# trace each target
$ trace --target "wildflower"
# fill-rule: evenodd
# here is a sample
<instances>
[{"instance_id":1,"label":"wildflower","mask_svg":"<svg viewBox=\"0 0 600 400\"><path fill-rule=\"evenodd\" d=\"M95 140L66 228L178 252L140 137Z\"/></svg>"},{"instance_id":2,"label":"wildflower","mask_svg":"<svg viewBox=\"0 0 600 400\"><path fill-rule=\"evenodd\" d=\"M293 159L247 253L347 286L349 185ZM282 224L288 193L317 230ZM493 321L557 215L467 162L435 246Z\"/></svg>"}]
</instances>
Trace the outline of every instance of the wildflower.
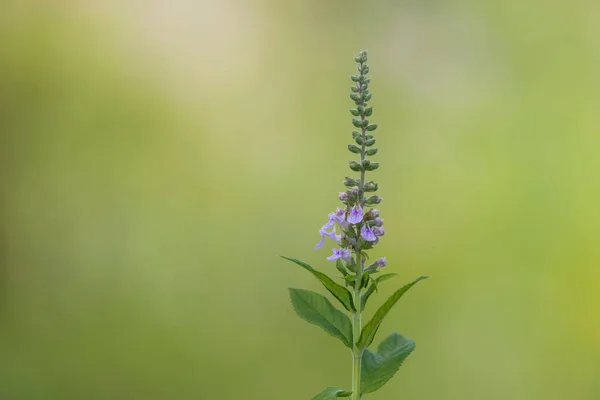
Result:
<instances>
[{"instance_id":1,"label":"wildflower","mask_svg":"<svg viewBox=\"0 0 600 400\"><path fill-rule=\"evenodd\" d=\"M373 265L374 265L378 267L385 267L387 265L387 261L386 257L383 257L376 260Z\"/></svg>"},{"instance_id":2,"label":"wildflower","mask_svg":"<svg viewBox=\"0 0 600 400\"><path fill-rule=\"evenodd\" d=\"M375 218L375 224L377 227L381 227L383 226L384 220L380 218Z\"/></svg>"},{"instance_id":3,"label":"wildflower","mask_svg":"<svg viewBox=\"0 0 600 400\"><path fill-rule=\"evenodd\" d=\"M374 233L372 228L368 226L365 223L361 229L360 233L363 238L367 241L371 242L377 240L377 238Z\"/></svg>"},{"instance_id":4,"label":"wildflower","mask_svg":"<svg viewBox=\"0 0 600 400\"><path fill-rule=\"evenodd\" d=\"M376 227L373 229L373 233L376 235L374 236L383 236L385 234L385 230L384 227Z\"/></svg>"},{"instance_id":5,"label":"wildflower","mask_svg":"<svg viewBox=\"0 0 600 400\"><path fill-rule=\"evenodd\" d=\"M331 232L327 232L326 229L322 228L319 232L321 236L321 240L317 243L314 249L316 250L320 248L324 245L325 237L326 236L327 236L334 240L338 242L341 240L341 235L337 235L335 227L334 226Z\"/></svg>"},{"instance_id":6,"label":"wildflower","mask_svg":"<svg viewBox=\"0 0 600 400\"><path fill-rule=\"evenodd\" d=\"M360 223L363 219L363 209L359 206L357 205L352 208L348 217L348 222L352 224L356 224Z\"/></svg>"},{"instance_id":7,"label":"wildflower","mask_svg":"<svg viewBox=\"0 0 600 400\"><path fill-rule=\"evenodd\" d=\"M349 195L348 194L347 192L339 192L338 197L340 201L345 201L347 200Z\"/></svg>"},{"instance_id":8,"label":"wildflower","mask_svg":"<svg viewBox=\"0 0 600 400\"><path fill-rule=\"evenodd\" d=\"M333 253L331 256L327 257L327 260L333 261L341 258L342 259L346 261L350 260L350 250L345 248L338 249L334 248L333 249Z\"/></svg>"}]
</instances>

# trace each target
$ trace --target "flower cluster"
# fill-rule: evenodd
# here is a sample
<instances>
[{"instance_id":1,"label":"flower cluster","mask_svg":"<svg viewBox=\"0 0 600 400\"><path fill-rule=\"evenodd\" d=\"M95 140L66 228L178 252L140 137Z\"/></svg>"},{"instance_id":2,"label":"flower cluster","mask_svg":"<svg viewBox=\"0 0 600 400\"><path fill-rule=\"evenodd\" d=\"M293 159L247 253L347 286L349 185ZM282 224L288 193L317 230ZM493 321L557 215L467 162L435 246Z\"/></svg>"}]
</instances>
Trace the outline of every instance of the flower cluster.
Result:
<instances>
[{"instance_id":1,"label":"flower cluster","mask_svg":"<svg viewBox=\"0 0 600 400\"><path fill-rule=\"evenodd\" d=\"M348 163L351 171L360 172L360 178L346 177L343 182L347 189L339 193L338 197L345 207L337 209L328 215L329 219L321 228L319 232L321 239L314 248L319 249L324 245L325 237L329 237L338 243L338 247L333 249L333 254L326 259L330 260L343 260L348 269L356 273L364 271L375 272L377 267L384 267L387 263L386 258L380 258L365 269L364 262L367 257L364 251L372 248L385 233L382 220L379 216L379 210L372 207L381 203L382 198L374 194L367 197L366 193L372 193L378 191L378 184L372 181L365 181L366 173L379 168L379 163L370 161L368 157L376 155L379 149L373 147L376 142L372 132L378 128L377 124L373 124L366 118L372 116L373 110L368 104L372 96L368 88L370 81L368 77L367 52L362 50L355 59L358 64L358 73L350 78L356 84L351 87L350 97L357 107L349 110L354 117L351 122L359 130L355 130L351 133L355 143L348 145L348 150L352 153L360 156L360 160L353 160ZM340 226L341 234L337 235L336 226ZM352 252L357 256L354 260L351 256Z\"/></svg>"}]
</instances>

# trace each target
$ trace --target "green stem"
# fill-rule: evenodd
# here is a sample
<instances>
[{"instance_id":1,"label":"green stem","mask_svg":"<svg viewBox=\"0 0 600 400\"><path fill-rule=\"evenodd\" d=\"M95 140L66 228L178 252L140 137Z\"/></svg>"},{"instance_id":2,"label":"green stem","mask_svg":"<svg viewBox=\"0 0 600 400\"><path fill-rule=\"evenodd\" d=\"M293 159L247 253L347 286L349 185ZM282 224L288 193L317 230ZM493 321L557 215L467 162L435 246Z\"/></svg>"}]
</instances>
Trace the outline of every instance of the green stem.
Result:
<instances>
[{"instance_id":1,"label":"green stem","mask_svg":"<svg viewBox=\"0 0 600 400\"><path fill-rule=\"evenodd\" d=\"M352 355L353 362L352 373L352 400L360 400L361 364L363 350L354 344ZM354 295L355 303L357 310L353 315L352 321L353 327L353 336L355 343L360 336L362 325L362 315L360 294L360 290L354 289Z\"/></svg>"}]
</instances>

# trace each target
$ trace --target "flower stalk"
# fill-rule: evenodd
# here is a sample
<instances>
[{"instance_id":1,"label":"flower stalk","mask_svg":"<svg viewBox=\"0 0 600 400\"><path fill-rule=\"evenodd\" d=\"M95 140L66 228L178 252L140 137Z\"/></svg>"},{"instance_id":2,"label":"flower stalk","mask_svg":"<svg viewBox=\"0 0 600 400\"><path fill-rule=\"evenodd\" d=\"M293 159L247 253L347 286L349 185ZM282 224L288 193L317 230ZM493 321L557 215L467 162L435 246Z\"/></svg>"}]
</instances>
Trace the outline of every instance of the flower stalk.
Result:
<instances>
[{"instance_id":1,"label":"flower stalk","mask_svg":"<svg viewBox=\"0 0 600 400\"><path fill-rule=\"evenodd\" d=\"M319 230L321 240L316 244L315 249L323 247L327 237L338 244L326 259L335 262L336 268L342 275L344 286L338 284L332 279L303 262L295 259L284 257L312 273L343 306L350 313L350 317L333 307L327 299L317 293L299 289L290 289L292 303L297 314L309 322L321 327L330 334L340 340L350 349L352 357L352 379L350 391L331 387L327 388L317 395L312 400L334 400L340 397L349 397L353 400L361 400L364 394L377 390L391 378L414 347L414 342L394 333L384 340L386 346L381 347L392 353L383 355L371 352L368 347L372 342L379 325L391 307L415 284L424 277L400 288L378 310L370 321L362 326L362 313L369 298L377 289L378 285L396 274L381 274L374 278L388 263L384 256L367 266L368 252L374 248L385 233L384 222L378 209L372 208L382 202L382 198L373 194L367 197L366 193L378 192L379 184L366 180L367 172L379 169L379 163L368 159L378 153L378 149L373 147L376 141L373 133L379 126L367 120L374 112L368 103L372 96L369 90L367 51L360 51L355 58L358 73L350 77L353 82L350 97L357 107L349 110L353 117L352 123L358 130L352 131L353 144L347 145L350 153L361 156L359 160L351 160L348 165L351 171L360 173L359 178L347 177L342 181L347 190L338 193L338 198L345 206L327 215L329 219ZM386 359L384 370L379 360ZM341 231L337 233L338 226ZM362 377L364 371L368 372Z\"/></svg>"}]
</instances>

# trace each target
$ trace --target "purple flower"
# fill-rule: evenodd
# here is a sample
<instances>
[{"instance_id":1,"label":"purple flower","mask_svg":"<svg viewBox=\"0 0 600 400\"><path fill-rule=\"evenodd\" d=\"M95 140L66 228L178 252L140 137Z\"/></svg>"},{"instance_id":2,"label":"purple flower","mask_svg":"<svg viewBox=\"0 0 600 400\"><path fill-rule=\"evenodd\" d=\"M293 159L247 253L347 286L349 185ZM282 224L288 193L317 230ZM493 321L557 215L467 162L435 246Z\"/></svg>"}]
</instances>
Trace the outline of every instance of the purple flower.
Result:
<instances>
[{"instance_id":1,"label":"purple flower","mask_svg":"<svg viewBox=\"0 0 600 400\"><path fill-rule=\"evenodd\" d=\"M384 227L376 227L373 231L373 232L375 235L376 236L383 236L385 234L385 230Z\"/></svg>"},{"instance_id":2,"label":"purple flower","mask_svg":"<svg viewBox=\"0 0 600 400\"><path fill-rule=\"evenodd\" d=\"M387 261L386 257L383 257L376 260L373 265L374 265L378 267L385 267L387 265Z\"/></svg>"},{"instance_id":3,"label":"purple flower","mask_svg":"<svg viewBox=\"0 0 600 400\"><path fill-rule=\"evenodd\" d=\"M370 213L373 218L375 218L379 217L380 213L378 209L373 208L373 209L370 210Z\"/></svg>"},{"instance_id":4,"label":"purple flower","mask_svg":"<svg viewBox=\"0 0 600 400\"><path fill-rule=\"evenodd\" d=\"M333 261L341 258L342 259L346 261L350 260L350 250L348 249L343 248L339 249L334 248L333 250L333 254L331 256L327 257L327 260Z\"/></svg>"},{"instance_id":5,"label":"purple flower","mask_svg":"<svg viewBox=\"0 0 600 400\"><path fill-rule=\"evenodd\" d=\"M345 224L345 210L340 208L336 208L338 209L334 212L328 214L329 220L327 223L322 226L321 230L326 230L334 226L334 222L338 222L343 228Z\"/></svg>"},{"instance_id":6,"label":"purple flower","mask_svg":"<svg viewBox=\"0 0 600 400\"><path fill-rule=\"evenodd\" d=\"M361 236L367 241L373 241L377 240L377 238L374 233L372 228L368 226L365 223L361 229Z\"/></svg>"},{"instance_id":7,"label":"purple flower","mask_svg":"<svg viewBox=\"0 0 600 400\"><path fill-rule=\"evenodd\" d=\"M384 220L380 218L375 218L375 225L378 227L382 227L384 223Z\"/></svg>"},{"instance_id":8,"label":"purple flower","mask_svg":"<svg viewBox=\"0 0 600 400\"><path fill-rule=\"evenodd\" d=\"M316 250L320 248L324 245L325 237L326 236L327 236L334 240L339 242L341 239L341 235L337 235L335 228L334 226L331 232L327 232L327 230L322 228L319 232L321 236L321 240L317 243L314 249Z\"/></svg>"},{"instance_id":9,"label":"purple flower","mask_svg":"<svg viewBox=\"0 0 600 400\"><path fill-rule=\"evenodd\" d=\"M344 201L346 201L347 200L349 196L347 192L339 192L338 196L339 200Z\"/></svg>"},{"instance_id":10,"label":"purple flower","mask_svg":"<svg viewBox=\"0 0 600 400\"><path fill-rule=\"evenodd\" d=\"M351 210L349 215L348 218L348 222L353 224L357 224L361 222L363 219L363 209L359 206L354 206Z\"/></svg>"}]
</instances>

